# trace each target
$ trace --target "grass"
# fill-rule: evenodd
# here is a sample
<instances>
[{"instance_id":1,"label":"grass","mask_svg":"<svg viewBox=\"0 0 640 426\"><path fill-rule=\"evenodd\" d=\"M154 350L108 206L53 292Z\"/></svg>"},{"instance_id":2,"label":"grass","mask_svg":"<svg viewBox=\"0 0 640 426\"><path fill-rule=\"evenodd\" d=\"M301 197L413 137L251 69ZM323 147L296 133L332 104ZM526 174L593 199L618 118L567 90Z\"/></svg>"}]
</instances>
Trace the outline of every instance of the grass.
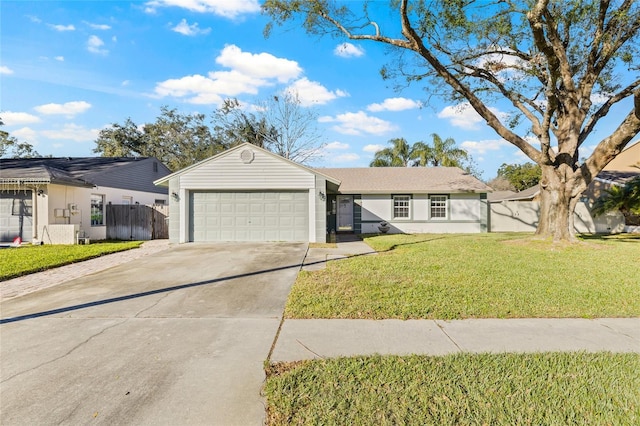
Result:
<instances>
[{"instance_id":1,"label":"grass","mask_svg":"<svg viewBox=\"0 0 640 426\"><path fill-rule=\"evenodd\" d=\"M267 425L273 425L455 425L564 425L568 424L603 425L640 425L640 354L584 353L540 353L535 354L458 354L438 357L416 356L399 356L344 358L302 362L292 366L276 365L271 367L264 390L267 400Z\"/></svg>"},{"instance_id":2,"label":"grass","mask_svg":"<svg viewBox=\"0 0 640 426\"><path fill-rule=\"evenodd\" d=\"M428 319L572 317L640 317L640 238L628 235L610 238L590 238L578 244L565 245L525 238L520 234L424 235L389 235L366 237L365 241L380 253L374 256L362 256L328 263L326 270L300 273L287 302L285 315L289 318L370 318Z\"/></svg>"},{"instance_id":3,"label":"grass","mask_svg":"<svg viewBox=\"0 0 640 426\"><path fill-rule=\"evenodd\" d=\"M99 242L88 245L49 245L25 246L18 248L12 248L0 249L0 281L56 267L89 259L116 252L137 248L141 245L143 241L119 241L117 242Z\"/></svg>"}]
</instances>

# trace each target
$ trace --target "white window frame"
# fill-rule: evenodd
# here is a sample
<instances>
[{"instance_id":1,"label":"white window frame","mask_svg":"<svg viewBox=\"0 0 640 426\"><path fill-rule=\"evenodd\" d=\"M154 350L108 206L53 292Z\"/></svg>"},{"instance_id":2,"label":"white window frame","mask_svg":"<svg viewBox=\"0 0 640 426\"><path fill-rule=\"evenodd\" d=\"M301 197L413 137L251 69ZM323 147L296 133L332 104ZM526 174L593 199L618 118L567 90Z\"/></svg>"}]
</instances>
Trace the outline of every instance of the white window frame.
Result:
<instances>
[{"instance_id":1,"label":"white window frame","mask_svg":"<svg viewBox=\"0 0 640 426\"><path fill-rule=\"evenodd\" d=\"M90 200L90 204L91 226L94 227L101 226L105 226L105 194L91 194ZM94 210L95 205L94 204L94 200L97 200L98 197L100 197L100 203L99 201L100 209ZM99 211L100 213L100 221L94 220L94 211Z\"/></svg>"},{"instance_id":2,"label":"white window frame","mask_svg":"<svg viewBox=\"0 0 640 426\"><path fill-rule=\"evenodd\" d=\"M411 220L411 195L392 195L392 216L394 220ZM406 216L402 215L403 216L397 216L397 209L406 210ZM396 204L397 203L406 203L406 205Z\"/></svg>"},{"instance_id":3,"label":"white window frame","mask_svg":"<svg viewBox=\"0 0 640 426\"><path fill-rule=\"evenodd\" d=\"M449 196L444 194L434 194L429 196L429 216L430 220L443 220L441 221L449 220ZM443 213L444 216L439 215L434 215L434 209L438 209L439 213Z\"/></svg>"}]
</instances>

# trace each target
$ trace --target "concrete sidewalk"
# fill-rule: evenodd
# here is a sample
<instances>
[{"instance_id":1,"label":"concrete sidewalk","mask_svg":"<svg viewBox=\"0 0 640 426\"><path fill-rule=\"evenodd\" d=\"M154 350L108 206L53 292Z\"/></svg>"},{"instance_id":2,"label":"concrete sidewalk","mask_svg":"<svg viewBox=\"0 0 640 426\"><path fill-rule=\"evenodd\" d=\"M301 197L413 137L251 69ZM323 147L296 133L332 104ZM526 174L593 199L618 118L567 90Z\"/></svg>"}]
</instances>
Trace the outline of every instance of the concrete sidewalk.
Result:
<instances>
[{"instance_id":1,"label":"concrete sidewalk","mask_svg":"<svg viewBox=\"0 0 640 426\"><path fill-rule=\"evenodd\" d=\"M335 248L318 248L310 247L305 258L302 269L306 271L313 271L325 269L328 262L347 258L352 256L369 255L373 255L378 254L372 248L357 237L353 236L341 236L342 240L337 243Z\"/></svg>"},{"instance_id":2,"label":"concrete sidewalk","mask_svg":"<svg viewBox=\"0 0 640 426\"><path fill-rule=\"evenodd\" d=\"M640 352L640 318L597 319L479 319L446 321L438 320L342 320L338 319L322 320L285 320L283 324L271 358L270 362L293 361L318 358L377 354L386 355L404 355L408 354L441 355L459 352L530 352L553 351L583 351Z\"/></svg>"}]
</instances>

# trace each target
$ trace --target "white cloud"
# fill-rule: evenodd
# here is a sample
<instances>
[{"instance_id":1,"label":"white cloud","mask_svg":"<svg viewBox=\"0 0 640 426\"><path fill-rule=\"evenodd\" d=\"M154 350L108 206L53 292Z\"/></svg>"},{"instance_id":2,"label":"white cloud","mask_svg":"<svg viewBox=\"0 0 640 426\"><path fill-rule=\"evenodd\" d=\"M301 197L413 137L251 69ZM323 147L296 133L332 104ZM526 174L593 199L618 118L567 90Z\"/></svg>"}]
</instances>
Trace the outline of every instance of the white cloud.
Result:
<instances>
[{"instance_id":1,"label":"white cloud","mask_svg":"<svg viewBox=\"0 0 640 426\"><path fill-rule=\"evenodd\" d=\"M42 21L41 19L36 16L32 15L26 15L26 16L31 22L36 23L41 23Z\"/></svg>"},{"instance_id":2,"label":"white cloud","mask_svg":"<svg viewBox=\"0 0 640 426\"><path fill-rule=\"evenodd\" d=\"M53 24L48 24L49 27L57 31L63 32L68 31L75 31L75 26L71 24L67 25Z\"/></svg>"},{"instance_id":3,"label":"white cloud","mask_svg":"<svg viewBox=\"0 0 640 426\"><path fill-rule=\"evenodd\" d=\"M363 147L363 151L370 153L375 153L385 148L385 146L378 144L368 144Z\"/></svg>"},{"instance_id":4,"label":"white cloud","mask_svg":"<svg viewBox=\"0 0 640 426\"><path fill-rule=\"evenodd\" d=\"M38 112L45 115L65 115L71 117L84 112L91 108L91 104L87 102L83 101L74 101L61 104L57 104L53 103L37 106L34 109Z\"/></svg>"},{"instance_id":5,"label":"white cloud","mask_svg":"<svg viewBox=\"0 0 640 426\"><path fill-rule=\"evenodd\" d=\"M99 37L95 35L91 35L88 40L87 43L87 48L89 52L97 54L106 55L108 52L108 50L103 48L104 44L104 43Z\"/></svg>"},{"instance_id":6,"label":"white cloud","mask_svg":"<svg viewBox=\"0 0 640 426\"><path fill-rule=\"evenodd\" d=\"M156 9L160 7L180 7L194 12L203 13L211 13L223 17L233 19L245 14L251 14L260 12L260 5L258 0L153 0L145 3L146 8L145 11L149 13L155 13Z\"/></svg>"},{"instance_id":7,"label":"white cloud","mask_svg":"<svg viewBox=\"0 0 640 426\"><path fill-rule=\"evenodd\" d=\"M356 46L350 43L344 42L346 43L339 44L334 50L334 54L338 56L346 58L363 56L365 53L364 49L358 46Z\"/></svg>"},{"instance_id":8,"label":"white cloud","mask_svg":"<svg viewBox=\"0 0 640 426\"><path fill-rule=\"evenodd\" d=\"M16 137L17 139L22 141L26 141L32 144L37 144L37 132L29 127L24 127L19 129L18 129L11 132L11 135Z\"/></svg>"},{"instance_id":9,"label":"white cloud","mask_svg":"<svg viewBox=\"0 0 640 426\"><path fill-rule=\"evenodd\" d=\"M8 67L6 66L0 66L0 74L2 74L9 75L14 73L14 71Z\"/></svg>"},{"instance_id":10,"label":"white cloud","mask_svg":"<svg viewBox=\"0 0 640 426\"><path fill-rule=\"evenodd\" d=\"M468 102L466 102L453 106L448 106L438 113L437 117L449 120L450 124L456 127L459 127L468 130L475 130L479 128L479 124L484 122L484 120L472 107ZM499 120L504 120L508 117L506 114L493 107L489 107L489 110L493 112Z\"/></svg>"},{"instance_id":11,"label":"white cloud","mask_svg":"<svg viewBox=\"0 0 640 426\"><path fill-rule=\"evenodd\" d=\"M28 113L22 112L2 111L0 113L0 117L6 126L20 125L25 124L36 123L40 121L40 118L34 115Z\"/></svg>"},{"instance_id":12,"label":"white cloud","mask_svg":"<svg viewBox=\"0 0 640 426\"><path fill-rule=\"evenodd\" d=\"M302 69L296 61L276 57L268 53L253 54L249 52L244 52L238 47L234 45L227 45L216 59L216 63L240 72L249 76L259 78L274 78L283 83L297 77L301 74Z\"/></svg>"},{"instance_id":13,"label":"white cloud","mask_svg":"<svg viewBox=\"0 0 640 426\"><path fill-rule=\"evenodd\" d=\"M228 71L217 71L209 72L206 77L199 74L164 81L156 84L155 94L160 97L171 96L183 99L187 102L199 104L221 104L223 97L236 96L242 94L257 94L260 87L273 85L274 81L281 82L286 82L298 76L302 71L297 62L277 57L267 53L253 54L241 51L237 46L231 45L225 47L215 62L232 69Z\"/></svg>"},{"instance_id":14,"label":"white cloud","mask_svg":"<svg viewBox=\"0 0 640 426\"><path fill-rule=\"evenodd\" d=\"M117 41L117 36L112 36L111 41L112 39L112 42L116 43Z\"/></svg>"},{"instance_id":15,"label":"white cloud","mask_svg":"<svg viewBox=\"0 0 640 426\"><path fill-rule=\"evenodd\" d=\"M285 89L285 91L297 95L297 96L302 106L321 105L325 104L339 97L344 97L349 96L347 92L341 90L331 91L326 88L318 82L308 80L306 77L298 80Z\"/></svg>"},{"instance_id":16,"label":"white cloud","mask_svg":"<svg viewBox=\"0 0 640 426\"><path fill-rule=\"evenodd\" d=\"M83 126L71 123L69 123L58 129L44 130L40 132L42 135L50 139L56 139L71 140L77 142L87 142L96 140L101 129L88 129Z\"/></svg>"},{"instance_id":17,"label":"white cloud","mask_svg":"<svg viewBox=\"0 0 640 426\"><path fill-rule=\"evenodd\" d=\"M359 155L354 153L344 153L346 154L342 154L335 156L331 157L331 162L342 163L355 161L361 158Z\"/></svg>"},{"instance_id":18,"label":"white cloud","mask_svg":"<svg viewBox=\"0 0 640 426\"><path fill-rule=\"evenodd\" d=\"M325 123L339 123L331 127L333 130L343 134L354 135L372 134L379 135L387 133L399 129L390 122L374 117L368 115L362 111L354 113L348 113L340 114L334 117L326 116L320 117L317 121Z\"/></svg>"},{"instance_id":19,"label":"white cloud","mask_svg":"<svg viewBox=\"0 0 640 426\"><path fill-rule=\"evenodd\" d=\"M57 56L53 58L56 60L62 62L64 61L64 57L62 56Z\"/></svg>"},{"instance_id":20,"label":"white cloud","mask_svg":"<svg viewBox=\"0 0 640 426\"><path fill-rule=\"evenodd\" d=\"M372 112L391 111L401 111L410 109L421 108L421 103L417 101L401 97L397 97L395 98L389 98L385 99L382 103L374 103L367 106L367 110Z\"/></svg>"},{"instance_id":21,"label":"white cloud","mask_svg":"<svg viewBox=\"0 0 640 426\"><path fill-rule=\"evenodd\" d=\"M338 141L334 141L327 144L326 144L325 148L329 150L344 150L349 149L349 145Z\"/></svg>"},{"instance_id":22,"label":"white cloud","mask_svg":"<svg viewBox=\"0 0 640 426\"><path fill-rule=\"evenodd\" d=\"M85 21L83 21L86 25L95 30L108 30L112 28L110 25L104 24L97 24Z\"/></svg>"},{"instance_id":23,"label":"white cloud","mask_svg":"<svg viewBox=\"0 0 640 426\"><path fill-rule=\"evenodd\" d=\"M510 143L503 139L491 139L487 140L471 141L466 141L462 142L460 146L471 154L474 155L483 155L490 151L498 151L506 147L512 146Z\"/></svg>"},{"instance_id":24,"label":"white cloud","mask_svg":"<svg viewBox=\"0 0 640 426\"><path fill-rule=\"evenodd\" d=\"M193 36L201 34L202 35L208 34L211 30L211 28L207 28L203 29L199 28L199 24L197 22L190 25L187 23L186 19L182 19L181 22L171 29L175 32L188 36Z\"/></svg>"},{"instance_id":25,"label":"white cloud","mask_svg":"<svg viewBox=\"0 0 640 426\"><path fill-rule=\"evenodd\" d=\"M130 80L125 80L121 82L121 86L126 86L130 85Z\"/></svg>"}]
</instances>

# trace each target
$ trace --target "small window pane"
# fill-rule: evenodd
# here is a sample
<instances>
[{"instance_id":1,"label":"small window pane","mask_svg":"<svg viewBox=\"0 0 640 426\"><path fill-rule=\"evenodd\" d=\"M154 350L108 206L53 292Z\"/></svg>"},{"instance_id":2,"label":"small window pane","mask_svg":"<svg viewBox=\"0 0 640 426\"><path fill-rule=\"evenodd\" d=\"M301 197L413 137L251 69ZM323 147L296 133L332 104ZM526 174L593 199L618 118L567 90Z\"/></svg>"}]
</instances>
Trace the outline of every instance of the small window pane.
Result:
<instances>
[{"instance_id":1,"label":"small window pane","mask_svg":"<svg viewBox=\"0 0 640 426\"><path fill-rule=\"evenodd\" d=\"M91 197L91 226L100 226L104 224L104 195L92 194Z\"/></svg>"},{"instance_id":2,"label":"small window pane","mask_svg":"<svg viewBox=\"0 0 640 426\"><path fill-rule=\"evenodd\" d=\"M410 206L410 196L393 196L394 206L394 215L393 213L394 218L410 218L410 211L409 213Z\"/></svg>"},{"instance_id":3,"label":"small window pane","mask_svg":"<svg viewBox=\"0 0 640 426\"><path fill-rule=\"evenodd\" d=\"M431 218L438 219L447 219L447 196L442 196L438 195L430 197L431 203L430 212Z\"/></svg>"}]
</instances>

